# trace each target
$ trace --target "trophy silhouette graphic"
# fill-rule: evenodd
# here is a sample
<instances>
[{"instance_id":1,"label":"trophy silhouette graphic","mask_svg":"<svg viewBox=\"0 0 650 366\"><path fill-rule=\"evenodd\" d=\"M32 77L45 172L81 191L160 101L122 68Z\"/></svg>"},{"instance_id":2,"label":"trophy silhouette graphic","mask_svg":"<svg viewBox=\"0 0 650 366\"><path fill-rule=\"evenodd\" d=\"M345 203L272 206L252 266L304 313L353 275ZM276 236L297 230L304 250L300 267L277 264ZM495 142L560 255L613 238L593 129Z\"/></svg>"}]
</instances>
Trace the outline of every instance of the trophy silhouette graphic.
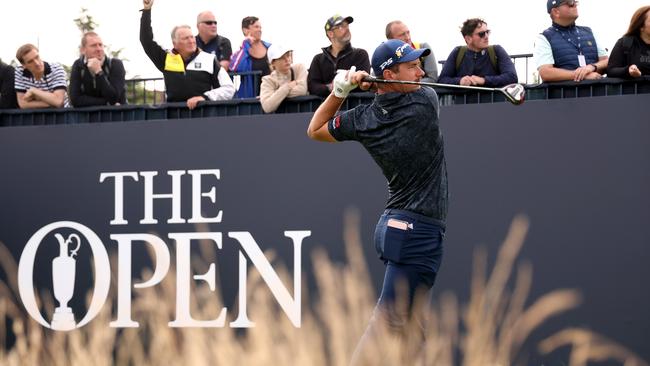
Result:
<instances>
[{"instance_id":1,"label":"trophy silhouette graphic","mask_svg":"<svg viewBox=\"0 0 650 366\"><path fill-rule=\"evenodd\" d=\"M52 278L54 295L60 305L55 310L52 320L52 328L56 330L73 330L76 326L74 315L71 308L67 306L68 303L73 296L75 280L76 262L75 257L82 241L77 234L70 234L66 240L61 234L57 233L53 236L58 240L61 254L52 261ZM73 244L76 240L76 246L71 252L68 256L69 244Z\"/></svg>"}]
</instances>

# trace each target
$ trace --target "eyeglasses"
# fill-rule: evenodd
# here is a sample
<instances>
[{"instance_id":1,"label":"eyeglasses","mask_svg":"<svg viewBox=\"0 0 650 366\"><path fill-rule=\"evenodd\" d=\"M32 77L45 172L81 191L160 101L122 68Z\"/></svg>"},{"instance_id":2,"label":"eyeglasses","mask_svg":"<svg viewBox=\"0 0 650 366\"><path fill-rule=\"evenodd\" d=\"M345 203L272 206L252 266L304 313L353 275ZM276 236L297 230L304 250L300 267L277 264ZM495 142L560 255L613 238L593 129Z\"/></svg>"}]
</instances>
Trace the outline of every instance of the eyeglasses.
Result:
<instances>
[{"instance_id":1,"label":"eyeglasses","mask_svg":"<svg viewBox=\"0 0 650 366\"><path fill-rule=\"evenodd\" d=\"M208 25L217 25L217 21L202 21L201 23Z\"/></svg>"},{"instance_id":2,"label":"eyeglasses","mask_svg":"<svg viewBox=\"0 0 650 366\"><path fill-rule=\"evenodd\" d=\"M475 34L477 35L481 38L483 38L487 35L489 36L491 32L491 30L484 30L486 31L482 31Z\"/></svg>"}]
</instances>

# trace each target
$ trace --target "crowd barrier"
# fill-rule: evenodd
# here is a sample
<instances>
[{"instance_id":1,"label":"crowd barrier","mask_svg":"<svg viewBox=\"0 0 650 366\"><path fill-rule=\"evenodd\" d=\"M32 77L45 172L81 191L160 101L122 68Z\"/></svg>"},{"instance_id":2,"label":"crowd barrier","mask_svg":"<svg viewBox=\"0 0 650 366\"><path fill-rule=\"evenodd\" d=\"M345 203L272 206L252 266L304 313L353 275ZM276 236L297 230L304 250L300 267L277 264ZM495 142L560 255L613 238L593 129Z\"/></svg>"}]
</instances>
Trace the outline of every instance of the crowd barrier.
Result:
<instances>
[{"instance_id":1,"label":"crowd barrier","mask_svg":"<svg viewBox=\"0 0 650 366\"><path fill-rule=\"evenodd\" d=\"M216 102L203 102L195 110L189 110L185 103L168 103L157 105L134 105L30 110L8 110L0 111L0 127L60 124L139 121L144 120L178 119L251 115L264 114L258 99L250 98ZM592 81L526 85L526 101L625 95L650 94L650 77L646 76L632 80L609 78ZM463 91L437 88L442 106L469 104L495 103L504 102L505 98L500 92L472 91ZM276 113L299 113L314 112L324 99L312 95L287 99L281 104ZM345 110L361 104L370 104L373 99L373 93L352 93L341 107Z\"/></svg>"},{"instance_id":2,"label":"crowd barrier","mask_svg":"<svg viewBox=\"0 0 650 366\"><path fill-rule=\"evenodd\" d=\"M311 113L261 114L257 101L231 101L190 111L181 105L154 107L126 106L94 112L119 120L119 114L151 120L141 122L35 126L0 129L0 171L3 177L0 192L0 241L9 249L1 255L32 264L34 285L41 303L48 304L41 295L54 287L53 264L62 247L55 234L68 238L82 226L95 233L103 245L84 239L76 257L75 291L69 304L79 320L88 315L86 289L101 293L92 278L107 267L95 263L102 253L119 258L119 247L127 248L129 264L113 266L100 283L127 289L119 273L132 273L132 285L152 277L151 247L138 238L155 239L162 254L167 251L177 264L180 245L176 240L181 235L208 235L221 238L214 257L204 256L204 267L195 262L203 253L195 240L184 266L192 265L186 282L207 289L202 275L212 263L216 265L212 277L220 282L203 298L210 303L219 299L233 319L239 313L240 290L252 297L277 285L239 286L245 274L289 273L281 286L294 298L292 279L304 277L303 314L320 309L312 305L318 291L312 258L322 252L337 263L344 262L348 252L343 244L344 213L352 206L359 214L359 234L375 292L380 289L384 268L375 251L371 236L386 199L386 181L370 156L356 143L325 144L311 141L305 134ZM474 252L481 245L491 269L514 214L528 215L531 225L514 271L523 275L531 262L534 275L526 301L527 309L555 289L577 289L583 300L580 307L553 316L531 333L530 344L522 346L527 360L512 364L557 365L569 358L556 354L538 355L538 343L562 329L580 327L597 331L650 361L650 316L650 293L642 278L650 278L650 122L646 113L649 94L592 97L604 83L584 83L578 89L593 88L597 91L566 97L573 86L567 84L563 99L531 101L517 107L504 102L443 106L440 121L445 143L450 199L444 258L433 294L437 304L449 290L465 305L471 292ZM97 317L87 325L106 332L127 333L111 328L108 318ZM629 92L643 90L641 84L606 85L604 91ZM58 117L90 120L86 110L60 110ZM321 100L307 96L290 106L312 110ZM370 94L348 98L346 108L371 100ZM252 113L248 116L194 118L211 113ZM167 329L174 318L171 311L168 319L156 318L156 329ZM310 231L301 243L302 256L293 254L299 240L288 237ZM556 93L541 86L527 91L554 98ZM296 313L287 301L278 323ZM119 290L112 292L102 309L119 302ZM160 297L161 307L177 310L173 299ZM30 286L30 278L0 269L0 276L17 276ZM251 310L250 317L264 331L261 314ZM133 312L133 320L143 324L149 313ZM191 308L196 320L214 319L218 312L201 317ZM133 300L145 294L141 288L132 288ZM55 310L51 306L42 316L49 322ZM462 95L440 94L453 102ZM524 279L509 282L521 290ZM20 311L30 303L18 298ZM29 240L46 227L49 233ZM177 283L169 270L170 285Z\"/></svg>"}]
</instances>

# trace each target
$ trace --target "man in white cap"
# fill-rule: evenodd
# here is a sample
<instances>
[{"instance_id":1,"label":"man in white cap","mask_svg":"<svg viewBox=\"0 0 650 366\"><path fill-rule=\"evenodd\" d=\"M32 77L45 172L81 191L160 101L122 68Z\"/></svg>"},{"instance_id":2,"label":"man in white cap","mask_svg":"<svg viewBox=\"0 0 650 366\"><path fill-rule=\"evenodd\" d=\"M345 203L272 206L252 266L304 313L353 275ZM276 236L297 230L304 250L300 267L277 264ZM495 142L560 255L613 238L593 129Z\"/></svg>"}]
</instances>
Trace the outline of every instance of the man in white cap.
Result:
<instances>
[{"instance_id":1,"label":"man in white cap","mask_svg":"<svg viewBox=\"0 0 650 366\"><path fill-rule=\"evenodd\" d=\"M337 114L340 107L350 91L358 86L366 90L372 85L363 80L369 75L364 71L357 72L352 70L339 72L334 80L334 90L315 112L308 128L308 136L315 140L331 142L350 140L360 142L379 166L388 182L389 194L386 209L380 218L375 231L374 243L379 256L385 263L386 269L382 291L372 319L353 356L352 364L372 365L381 363L381 349L375 348L373 343L379 329L384 326L399 336L400 341L410 339L403 351L407 361L417 353L424 336L422 324L417 317L421 310L415 308L417 293L430 294L442 259L442 248L448 204L447 179L443 140L439 123L439 105L436 92L430 88L417 85L377 83L377 93L372 104L365 105ZM425 74L421 68L419 58L429 55L430 49L414 49L402 40L391 39L378 46L373 55L372 68L377 78L405 81L420 81ZM407 326L412 319L419 323L415 329ZM398 286L402 283L406 285L405 292Z\"/></svg>"}]
</instances>

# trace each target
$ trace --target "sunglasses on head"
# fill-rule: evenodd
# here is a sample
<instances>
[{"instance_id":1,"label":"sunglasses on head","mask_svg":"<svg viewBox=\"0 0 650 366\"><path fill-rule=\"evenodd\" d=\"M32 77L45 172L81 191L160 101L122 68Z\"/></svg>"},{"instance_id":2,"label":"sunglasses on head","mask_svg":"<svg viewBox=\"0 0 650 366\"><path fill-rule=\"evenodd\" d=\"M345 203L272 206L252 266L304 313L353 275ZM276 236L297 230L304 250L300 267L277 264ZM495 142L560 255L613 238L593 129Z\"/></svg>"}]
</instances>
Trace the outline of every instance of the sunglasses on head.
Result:
<instances>
[{"instance_id":1,"label":"sunglasses on head","mask_svg":"<svg viewBox=\"0 0 650 366\"><path fill-rule=\"evenodd\" d=\"M200 22L207 25L217 25L217 21L202 21L204 22Z\"/></svg>"},{"instance_id":2,"label":"sunglasses on head","mask_svg":"<svg viewBox=\"0 0 650 366\"><path fill-rule=\"evenodd\" d=\"M491 31L490 30L486 30L484 31L483 31L476 33L480 38L484 38L486 35L490 35Z\"/></svg>"}]
</instances>

